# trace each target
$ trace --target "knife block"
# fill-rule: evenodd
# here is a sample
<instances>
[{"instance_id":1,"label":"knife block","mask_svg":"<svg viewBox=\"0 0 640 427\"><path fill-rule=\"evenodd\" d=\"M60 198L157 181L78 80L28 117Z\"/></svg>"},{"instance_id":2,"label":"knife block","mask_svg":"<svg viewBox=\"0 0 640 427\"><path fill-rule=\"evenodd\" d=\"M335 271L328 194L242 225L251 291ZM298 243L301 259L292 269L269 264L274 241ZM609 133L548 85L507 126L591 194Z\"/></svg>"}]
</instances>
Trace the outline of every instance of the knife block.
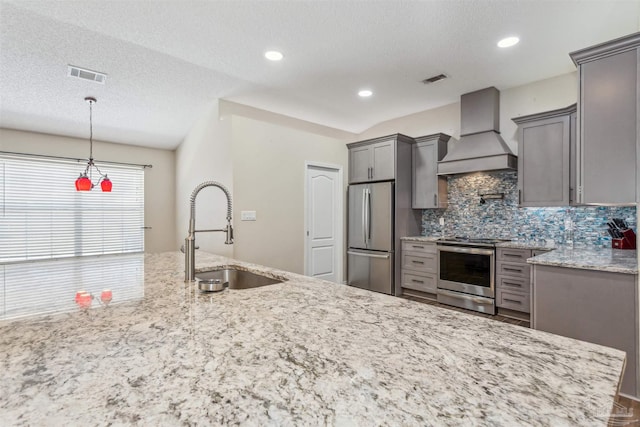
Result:
<instances>
[{"instance_id":1,"label":"knife block","mask_svg":"<svg viewBox=\"0 0 640 427\"><path fill-rule=\"evenodd\" d=\"M612 248L617 249L636 249L636 235L632 229L627 229L622 232L624 236L623 238L616 238L612 239Z\"/></svg>"}]
</instances>

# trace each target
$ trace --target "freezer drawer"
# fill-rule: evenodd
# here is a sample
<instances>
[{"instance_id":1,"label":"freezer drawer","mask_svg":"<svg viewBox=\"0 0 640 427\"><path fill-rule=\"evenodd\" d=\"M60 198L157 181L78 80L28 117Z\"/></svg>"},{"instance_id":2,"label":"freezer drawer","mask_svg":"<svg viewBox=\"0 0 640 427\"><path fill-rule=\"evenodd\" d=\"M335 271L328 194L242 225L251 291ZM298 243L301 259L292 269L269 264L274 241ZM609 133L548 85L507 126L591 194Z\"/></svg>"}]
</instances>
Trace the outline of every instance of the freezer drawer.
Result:
<instances>
[{"instance_id":1,"label":"freezer drawer","mask_svg":"<svg viewBox=\"0 0 640 427\"><path fill-rule=\"evenodd\" d=\"M348 285L387 294L393 294L394 286L393 264L394 254L389 252L378 252L354 250L352 249L347 252L348 256Z\"/></svg>"}]
</instances>

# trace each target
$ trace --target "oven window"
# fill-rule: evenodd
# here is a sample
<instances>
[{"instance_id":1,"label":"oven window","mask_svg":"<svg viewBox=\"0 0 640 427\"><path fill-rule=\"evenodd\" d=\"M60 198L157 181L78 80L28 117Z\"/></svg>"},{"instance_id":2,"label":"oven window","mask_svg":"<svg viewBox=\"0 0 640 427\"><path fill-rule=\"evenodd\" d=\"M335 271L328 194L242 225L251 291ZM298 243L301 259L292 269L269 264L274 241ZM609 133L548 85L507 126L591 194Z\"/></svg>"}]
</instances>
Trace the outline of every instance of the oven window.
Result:
<instances>
[{"instance_id":1,"label":"oven window","mask_svg":"<svg viewBox=\"0 0 640 427\"><path fill-rule=\"evenodd\" d=\"M486 255L440 251L440 280L444 280L486 287L490 288L491 257Z\"/></svg>"}]
</instances>

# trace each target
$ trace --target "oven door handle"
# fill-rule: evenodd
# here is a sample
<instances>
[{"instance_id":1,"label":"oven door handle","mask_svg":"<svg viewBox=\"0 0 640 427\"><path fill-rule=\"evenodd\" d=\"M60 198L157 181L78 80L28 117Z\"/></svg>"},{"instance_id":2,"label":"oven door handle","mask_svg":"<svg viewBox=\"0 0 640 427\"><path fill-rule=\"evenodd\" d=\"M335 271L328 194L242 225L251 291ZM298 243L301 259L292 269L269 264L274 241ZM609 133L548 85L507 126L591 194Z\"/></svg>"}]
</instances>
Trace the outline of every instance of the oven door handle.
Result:
<instances>
[{"instance_id":1,"label":"oven door handle","mask_svg":"<svg viewBox=\"0 0 640 427\"><path fill-rule=\"evenodd\" d=\"M472 248L468 247L450 246L438 245L437 249L441 252L443 251L446 252L466 253L470 254L487 255L494 255L495 251L492 249Z\"/></svg>"}]
</instances>

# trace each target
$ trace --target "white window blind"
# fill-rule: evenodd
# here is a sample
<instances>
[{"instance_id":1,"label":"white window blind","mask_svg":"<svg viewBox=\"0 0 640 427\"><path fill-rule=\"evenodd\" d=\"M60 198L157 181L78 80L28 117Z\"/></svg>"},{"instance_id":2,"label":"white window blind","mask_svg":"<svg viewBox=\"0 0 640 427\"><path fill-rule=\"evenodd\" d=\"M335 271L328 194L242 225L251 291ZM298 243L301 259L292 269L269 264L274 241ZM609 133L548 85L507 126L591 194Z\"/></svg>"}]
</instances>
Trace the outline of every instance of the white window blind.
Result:
<instances>
[{"instance_id":1,"label":"white window blind","mask_svg":"<svg viewBox=\"0 0 640 427\"><path fill-rule=\"evenodd\" d=\"M113 183L113 192L102 192L99 187L87 192L75 191L75 181L86 164L71 161L0 153L0 263L28 260L139 252L144 250L144 172L143 167L96 163L107 174Z\"/></svg>"}]
</instances>

